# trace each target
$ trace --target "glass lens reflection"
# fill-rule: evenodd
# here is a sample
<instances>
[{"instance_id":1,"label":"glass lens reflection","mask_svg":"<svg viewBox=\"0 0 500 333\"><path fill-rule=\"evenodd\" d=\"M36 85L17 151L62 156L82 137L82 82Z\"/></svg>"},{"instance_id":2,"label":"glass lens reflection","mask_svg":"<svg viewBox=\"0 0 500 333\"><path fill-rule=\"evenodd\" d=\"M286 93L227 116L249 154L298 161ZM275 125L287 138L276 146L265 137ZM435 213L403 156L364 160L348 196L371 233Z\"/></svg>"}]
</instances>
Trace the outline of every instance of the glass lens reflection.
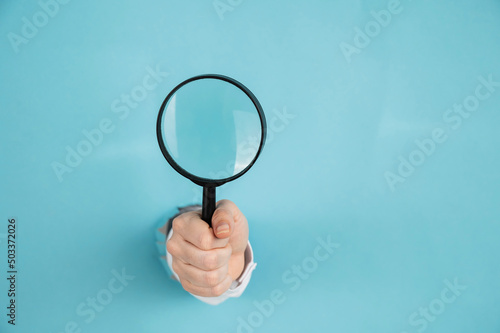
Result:
<instances>
[{"instance_id":1,"label":"glass lens reflection","mask_svg":"<svg viewBox=\"0 0 500 333\"><path fill-rule=\"evenodd\" d=\"M217 180L233 176L244 170L256 156L262 136L261 124L258 112L251 100L243 91L233 84L219 79L206 78L189 82L177 90L167 103L162 119L161 126L165 147L176 163L189 173L198 177Z\"/></svg>"}]
</instances>

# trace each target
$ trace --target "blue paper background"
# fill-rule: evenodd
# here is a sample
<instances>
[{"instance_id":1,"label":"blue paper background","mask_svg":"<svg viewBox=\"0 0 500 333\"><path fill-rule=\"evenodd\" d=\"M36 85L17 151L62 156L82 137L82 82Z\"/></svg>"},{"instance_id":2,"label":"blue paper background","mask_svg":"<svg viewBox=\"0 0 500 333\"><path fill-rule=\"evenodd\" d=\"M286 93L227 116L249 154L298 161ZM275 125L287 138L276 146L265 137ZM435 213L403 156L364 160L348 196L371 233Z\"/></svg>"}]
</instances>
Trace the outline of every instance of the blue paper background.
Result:
<instances>
[{"instance_id":1,"label":"blue paper background","mask_svg":"<svg viewBox=\"0 0 500 333\"><path fill-rule=\"evenodd\" d=\"M442 115L474 93L482 78L500 81L500 1L402 1L388 23L378 31L371 10L379 12L395 5L390 1L257 1L221 0L229 9L219 16L212 1L73 1L49 9L54 17L38 14L49 0L35 1L3 1L0 5L0 239L1 243L0 326L2 332L355 332L500 332L499 198L500 90L499 86L454 130ZM155 124L159 106L168 92L183 79L203 73L218 73L234 77L249 87L260 100L269 121L270 139L255 166L243 177L219 189L219 197L234 200L249 219L257 267L243 296L216 307L207 306L185 293L177 283L169 279L158 259L154 228L174 212L176 206L199 201L201 189L180 176L165 162L156 143ZM16 326L7 325L6 238L8 218L17 218L18 293ZM407 159L418 148L415 141L430 138L435 129L442 129L448 140L435 146L434 152L391 190L385 172L398 173L399 157ZM136 277L91 319L77 314L77 307L107 288L115 270ZM101 126L109 131L74 168L58 177L53 162L66 164L67 147L84 149L85 132ZM314 265L295 291L287 278L293 265L312 265L318 236L341 245L328 259ZM342 52L342 43L355 44L357 29L372 28L370 42L349 57ZM282 290L285 300L266 315L260 312L254 302L265 305L274 289ZM40 27L19 45L11 41L35 15ZM446 287L455 280L466 288L449 304L441 300ZM140 90L149 72L160 71L154 90ZM133 92L142 99L128 108L121 98ZM424 320L419 311L430 306L439 314Z\"/></svg>"}]
</instances>

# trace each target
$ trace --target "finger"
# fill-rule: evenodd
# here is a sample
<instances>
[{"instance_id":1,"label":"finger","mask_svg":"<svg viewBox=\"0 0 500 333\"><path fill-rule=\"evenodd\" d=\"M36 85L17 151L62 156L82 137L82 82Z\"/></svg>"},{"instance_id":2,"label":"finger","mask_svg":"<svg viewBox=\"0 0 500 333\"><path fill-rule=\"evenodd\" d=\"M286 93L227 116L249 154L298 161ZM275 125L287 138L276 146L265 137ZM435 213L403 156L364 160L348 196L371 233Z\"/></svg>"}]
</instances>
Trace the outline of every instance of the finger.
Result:
<instances>
[{"instance_id":1,"label":"finger","mask_svg":"<svg viewBox=\"0 0 500 333\"><path fill-rule=\"evenodd\" d=\"M186 279L192 284L196 286L201 287L208 288L216 286L225 280L228 274L228 266L227 264L217 269L209 271L202 270L194 266L184 263L180 260L176 260L172 262L172 267L176 273Z\"/></svg>"},{"instance_id":2,"label":"finger","mask_svg":"<svg viewBox=\"0 0 500 333\"><path fill-rule=\"evenodd\" d=\"M181 283L184 289L192 294L204 297L216 297L221 295L228 290L231 285L233 281L231 277L228 274L223 281L217 285L213 287L200 287L193 284L187 280L181 278Z\"/></svg>"},{"instance_id":3,"label":"finger","mask_svg":"<svg viewBox=\"0 0 500 333\"><path fill-rule=\"evenodd\" d=\"M222 200L217 203L217 207L212 217L212 224L215 236L220 239L225 239L230 237L234 229L234 224L241 218L241 213L237 206L232 202L228 200Z\"/></svg>"},{"instance_id":4,"label":"finger","mask_svg":"<svg viewBox=\"0 0 500 333\"><path fill-rule=\"evenodd\" d=\"M174 234L171 239L167 243L167 251L175 258L177 258L183 262L194 266L200 269L208 271L220 268L228 262L232 253L232 247L228 244L223 248L218 248L207 251L203 251L181 238L181 236Z\"/></svg>"},{"instance_id":5,"label":"finger","mask_svg":"<svg viewBox=\"0 0 500 333\"><path fill-rule=\"evenodd\" d=\"M182 214L174 219L172 226L174 234L178 234L185 240L202 250L209 250L217 248L222 248L226 246L229 240L225 239L219 239L215 237L211 229L206 222L201 219L200 211L195 212L190 212Z\"/></svg>"}]
</instances>

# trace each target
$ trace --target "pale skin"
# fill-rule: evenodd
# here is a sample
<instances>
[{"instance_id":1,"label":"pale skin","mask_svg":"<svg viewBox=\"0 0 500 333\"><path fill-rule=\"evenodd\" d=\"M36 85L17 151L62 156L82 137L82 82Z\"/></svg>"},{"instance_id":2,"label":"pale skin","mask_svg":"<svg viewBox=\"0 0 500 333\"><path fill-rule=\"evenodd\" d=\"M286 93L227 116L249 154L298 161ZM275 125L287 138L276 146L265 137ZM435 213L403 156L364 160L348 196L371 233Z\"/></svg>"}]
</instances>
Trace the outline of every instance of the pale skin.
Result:
<instances>
[{"instance_id":1,"label":"pale skin","mask_svg":"<svg viewBox=\"0 0 500 333\"><path fill-rule=\"evenodd\" d=\"M212 220L212 228L201 219L201 211L187 212L175 218L172 225L172 236L167 243L167 250L172 256L172 268L179 277L180 282L185 290L195 295L207 297L218 297L228 290L232 282L240 276L244 268L245 261L244 254L248 241L249 229L247 219L233 202L226 200L221 200L217 204Z\"/></svg>"}]
</instances>

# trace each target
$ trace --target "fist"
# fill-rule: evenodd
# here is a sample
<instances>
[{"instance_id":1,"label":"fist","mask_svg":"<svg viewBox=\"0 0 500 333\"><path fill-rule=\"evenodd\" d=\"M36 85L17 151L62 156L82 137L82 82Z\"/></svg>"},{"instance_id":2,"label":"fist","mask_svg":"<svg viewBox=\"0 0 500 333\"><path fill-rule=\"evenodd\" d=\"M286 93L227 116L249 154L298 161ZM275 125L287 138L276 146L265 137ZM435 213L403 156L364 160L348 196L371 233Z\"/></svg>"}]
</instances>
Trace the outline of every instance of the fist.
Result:
<instances>
[{"instance_id":1,"label":"fist","mask_svg":"<svg viewBox=\"0 0 500 333\"><path fill-rule=\"evenodd\" d=\"M234 203L228 200L222 200L217 203L212 219L212 228L201 219L201 211L187 212L175 218L172 225L172 236L167 243L167 250L172 256L172 268L179 277L180 282L185 290L195 295L207 297L214 297L222 295L241 274L245 263L244 253L247 246L249 230L247 220Z\"/></svg>"}]
</instances>

